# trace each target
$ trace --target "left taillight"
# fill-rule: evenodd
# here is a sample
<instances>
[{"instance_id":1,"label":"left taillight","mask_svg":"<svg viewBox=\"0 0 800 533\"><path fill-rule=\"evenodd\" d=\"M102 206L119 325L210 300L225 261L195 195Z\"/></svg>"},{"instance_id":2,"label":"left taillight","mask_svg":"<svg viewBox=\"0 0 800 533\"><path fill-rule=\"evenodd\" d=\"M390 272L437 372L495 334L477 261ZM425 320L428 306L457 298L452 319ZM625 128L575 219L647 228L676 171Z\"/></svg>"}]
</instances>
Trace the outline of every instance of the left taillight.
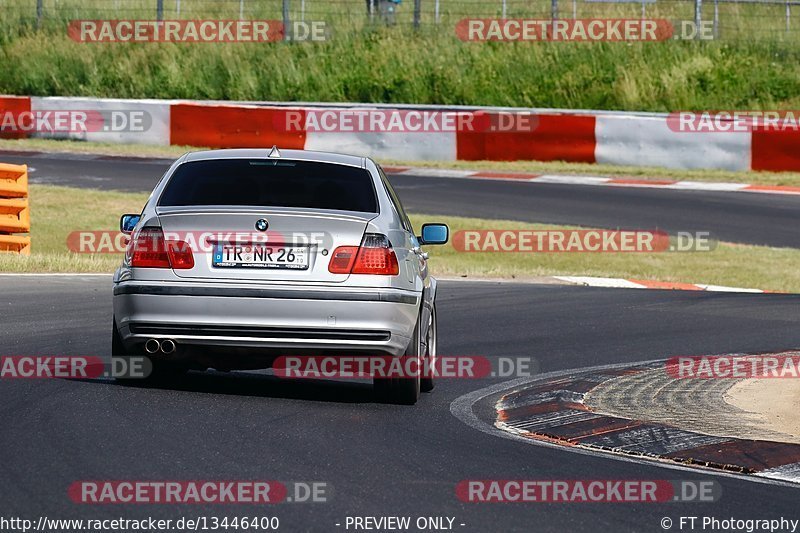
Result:
<instances>
[{"instance_id":1,"label":"left taillight","mask_svg":"<svg viewBox=\"0 0 800 533\"><path fill-rule=\"evenodd\" d=\"M130 241L126 252L130 265L137 268L157 268L190 269L194 267L194 258L190 247L186 242L179 240L165 240L162 228L149 228L145 227L136 234Z\"/></svg>"}]
</instances>

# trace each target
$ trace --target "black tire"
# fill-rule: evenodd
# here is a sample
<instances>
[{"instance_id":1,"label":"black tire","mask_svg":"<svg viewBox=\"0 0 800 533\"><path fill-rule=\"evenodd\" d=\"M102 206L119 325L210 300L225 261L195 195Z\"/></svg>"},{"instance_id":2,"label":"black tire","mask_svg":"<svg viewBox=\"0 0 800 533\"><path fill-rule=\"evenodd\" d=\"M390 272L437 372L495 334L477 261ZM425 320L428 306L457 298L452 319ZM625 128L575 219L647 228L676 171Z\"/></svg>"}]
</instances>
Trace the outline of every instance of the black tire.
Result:
<instances>
[{"instance_id":1,"label":"black tire","mask_svg":"<svg viewBox=\"0 0 800 533\"><path fill-rule=\"evenodd\" d=\"M115 317L112 318L112 339L111 356L114 358L121 358L134 357L135 355L128 352L125 348L118 330ZM121 377L117 376L115 380L126 383L132 383L142 382L142 379L135 379L131 377Z\"/></svg>"},{"instance_id":2,"label":"black tire","mask_svg":"<svg viewBox=\"0 0 800 533\"><path fill-rule=\"evenodd\" d=\"M128 355L125 349L118 331L116 323L115 316L112 320L112 341L111 356L124 356Z\"/></svg>"},{"instance_id":3,"label":"black tire","mask_svg":"<svg viewBox=\"0 0 800 533\"><path fill-rule=\"evenodd\" d=\"M399 378L385 379L375 378L373 382L375 391L380 399L391 403L403 405L413 405L419 400L421 389L421 377L418 375L411 378ZM410 343L405 352L401 357L406 358L416 358L421 361L423 353L422 344L420 318L418 318ZM402 368L409 368L409 365L404 363Z\"/></svg>"},{"instance_id":4,"label":"black tire","mask_svg":"<svg viewBox=\"0 0 800 533\"><path fill-rule=\"evenodd\" d=\"M434 378L437 352L437 330L436 309L434 304L431 311L430 322L428 326L424 344L424 357L425 369L429 371L424 373L421 378L420 387L421 392L429 392L433 390L435 386Z\"/></svg>"}]
</instances>

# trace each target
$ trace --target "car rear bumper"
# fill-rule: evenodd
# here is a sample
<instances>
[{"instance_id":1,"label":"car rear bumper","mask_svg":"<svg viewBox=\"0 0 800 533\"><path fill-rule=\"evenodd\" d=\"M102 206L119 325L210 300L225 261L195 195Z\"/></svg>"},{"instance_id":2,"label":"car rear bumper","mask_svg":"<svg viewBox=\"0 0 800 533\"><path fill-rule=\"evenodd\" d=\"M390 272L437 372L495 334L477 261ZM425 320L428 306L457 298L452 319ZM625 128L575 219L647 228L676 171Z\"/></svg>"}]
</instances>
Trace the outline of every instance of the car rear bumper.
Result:
<instances>
[{"instance_id":1,"label":"car rear bumper","mask_svg":"<svg viewBox=\"0 0 800 533\"><path fill-rule=\"evenodd\" d=\"M414 329L420 305L420 293L398 289L348 289L340 287L311 287L237 285L198 283L125 281L115 284L113 306L119 332L127 350L140 351L148 339L172 339L179 345L210 348L219 347L256 348L270 350L273 354L280 351L318 353L368 353L398 355L404 352Z\"/></svg>"}]
</instances>

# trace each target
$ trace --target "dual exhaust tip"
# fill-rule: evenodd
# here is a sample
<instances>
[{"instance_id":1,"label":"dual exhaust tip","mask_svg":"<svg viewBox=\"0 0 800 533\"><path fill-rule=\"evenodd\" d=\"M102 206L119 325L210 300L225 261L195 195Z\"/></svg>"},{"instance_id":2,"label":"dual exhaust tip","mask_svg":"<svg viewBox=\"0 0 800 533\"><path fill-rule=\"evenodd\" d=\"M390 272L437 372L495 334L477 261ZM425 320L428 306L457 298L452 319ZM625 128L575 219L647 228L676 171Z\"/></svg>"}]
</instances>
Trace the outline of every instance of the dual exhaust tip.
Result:
<instances>
[{"instance_id":1,"label":"dual exhaust tip","mask_svg":"<svg viewBox=\"0 0 800 533\"><path fill-rule=\"evenodd\" d=\"M167 355L174 353L176 350L177 346L174 340L168 339L163 340L153 339L148 339L145 344L145 351L149 354L161 353Z\"/></svg>"}]
</instances>

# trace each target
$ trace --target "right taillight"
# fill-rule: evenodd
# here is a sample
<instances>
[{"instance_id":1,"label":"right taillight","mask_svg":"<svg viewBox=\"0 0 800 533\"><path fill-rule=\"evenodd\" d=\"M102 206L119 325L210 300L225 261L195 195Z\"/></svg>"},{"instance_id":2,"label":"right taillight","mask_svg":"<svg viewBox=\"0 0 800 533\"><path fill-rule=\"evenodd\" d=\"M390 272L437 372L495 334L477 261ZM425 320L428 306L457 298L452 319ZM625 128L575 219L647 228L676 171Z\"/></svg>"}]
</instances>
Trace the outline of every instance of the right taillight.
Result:
<instances>
[{"instance_id":1,"label":"right taillight","mask_svg":"<svg viewBox=\"0 0 800 533\"><path fill-rule=\"evenodd\" d=\"M166 242L161 228L143 228L129 243L126 251L131 267L142 268L159 268L190 269L194 267L194 260L192 252L187 243L177 240Z\"/></svg>"},{"instance_id":2,"label":"right taillight","mask_svg":"<svg viewBox=\"0 0 800 533\"><path fill-rule=\"evenodd\" d=\"M329 265L329 272L339 274L398 275L399 267L396 255L387 237L379 234L365 234L360 247L350 246L342 246L335 249L332 255Z\"/></svg>"}]
</instances>

